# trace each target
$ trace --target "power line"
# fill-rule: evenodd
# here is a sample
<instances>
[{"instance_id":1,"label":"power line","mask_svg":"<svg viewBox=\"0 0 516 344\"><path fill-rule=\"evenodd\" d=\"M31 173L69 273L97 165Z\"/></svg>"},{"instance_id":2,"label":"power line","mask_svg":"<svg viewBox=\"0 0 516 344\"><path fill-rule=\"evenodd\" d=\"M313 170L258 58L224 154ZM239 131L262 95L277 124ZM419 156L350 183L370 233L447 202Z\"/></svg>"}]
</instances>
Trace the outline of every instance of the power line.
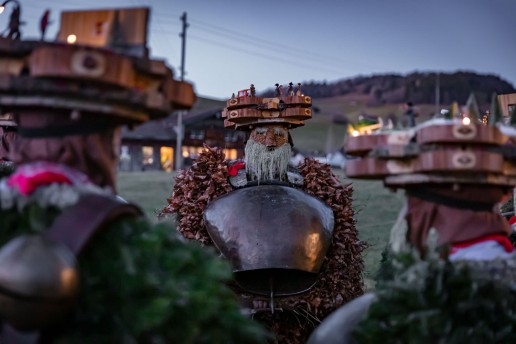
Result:
<instances>
[{"instance_id":1,"label":"power line","mask_svg":"<svg viewBox=\"0 0 516 344\"><path fill-rule=\"evenodd\" d=\"M167 35L165 36L176 35L180 35L180 31L176 30L159 30L158 32L154 32L154 34Z\"/></svg>"},{"instance_id":2,"label":"power line","mask_svg":"<svg viewBox=\"0 0 516 344\"><path fill-rule=\"evenodd\" d=\"M304 64L305 67L313 68L317 65L317 69L326 71L337 72L341 72L349 68L342 65L348 63L359 64L355 62L346 62L341 59L326 55L286 45L285 44L267 40L220 26L211 24L200 20L190 20L194 25L191 29L197 29L219 37L225 37L244 44L249 45L265 47L268 51L277 55L283 52L281 62L289 62L291 65L293 59L297 59L310 60L315 63ZM154 15L157 32L152 33L168 36L165 38L173 44L169 34L178 34L177 30L171 31L166 29L166 24L170 25L173 23L162 23L162 18L171 19L168 15L164 17L163 12ZM233 45L218 43L217 45L226 47L232 50L237 50L241 52L258 56L272 60L278 60L278 58L271 55L267 56L267 53L258 53L249 51ZM137 6L145 6L152 7L151 4L143 4L142 2L133 0L132 3ZM204 39L197 37L198 40L214 44ZM285 53L292 54L286 57ZM56 1L65 4L61 0ZM86 5L86 2L79 3ZM77 6L77 1L73 3ZM91 6L91 2L87 5ZM321 64L324 64L324 68Z\"/></svg>"},{"instance_id":3,"label":"power line","mask_svg":"<svg viewBox=\"0 0 516 344\"><path fill-rule=\"evenodd\" d=\"M250 45L254 47L261 46L265 48L269 51L274 51L272 52L278 53L282 52L283 54L287 53L291 57L295 56L295 57L313 61L319 63L324 62L319 58L310 54L309 52L304 52L301 54L293 53L290 48L280 43L271 43L273 42L264 43L244 38L234 37L230 35L224 34L219 34L212 31L197 27L196 28L216 35L217 36L222 36L230 38L233 41L238 41ZM340 66L329 60L325 62L326 65L330 64L334 67L341 69L344 67ZM304 54L306 56L300 56Z\"/></svg>"},{"instance_id":4,"label":"power line","mask_svg":"<svg viewBox=\"0 0 516 344\"><path fill-rule=\"evenodd\" d=\"M275 42L270 41L260 40L256 38L251 38L251 36L241 37L235 33L222 33L209 29L204 28L201 26L194 26L191 28L203 31L219 37L225 37L231 39L232 41L236 41L256 47L256 46L260 46L264 47L268 50L272 50L276 52L281 51L291 54L294 50L299 53L295 55L303 54L306 55L304 58L313 60L321 62L321 56L310 52L286 46L281 43ZM335 62L333 58L324 57L329 61Z\"/></svg>"},{"instance_id":5,"label":"power line","mask_svg":"<svg viewBox=\"0 0 516 344\"><path fill-rule=\"evenodd\" d=\"M341 58L318 53L283 44L276 41L265 40L265 39L229 29L194 19L191 19L193 29L197 29L217 35L222 36L248 44L259 45L264 46L268 49L282 50L291 53L296 52L305 55L310 59L315 59L319 60L322 59L333 62L339 62L343 64L352 64L367 67L374 67L369 65L354 61L344 60Z\"/></svg>"},{"instance_id":6,"label":"power line","mask_svg":"<svg viewBox=\"0 0 516 344\"><path fill-rule=\"evenodd\" d=\"M222 39L229 38L233 42L238 42L248 46L252 45L253 48L262 47L266 48L267 52L258 52L243 48L237 44L229 44L218 41L217 42L196 36L191 36L193 39L242 53L264 58L273 61L306 68L317 69L321 71L334 73L336 72L341 73L344 69L350 69L338 64L340 60L333 57L293 47L232 30L198 20L193 20L194 25L191 29L197 29L208 33ZM159 35L165 35L167 40L174 45L169 34L178 34L178 31L171 31L165 29L161 19L163 15L153 15L156 19L155 24L157 30L152 33ZM137 6L151 6L143 4L136 0L132 0L132 3ZM303 62L299 62L300 58ZM169 22L167 24L173 24Z\"/></svg>"},{"instance_id":7,"label":"power line","mask_svg":"<svg viewBox=\"0 0 516 344\"><path fill-rule=\"evenodd\" d=\"M293 62L291 59L287 59L276 57L262 53L249 50L241 48L237 48L231 45L223 44L225 43L216 42L203 38L193 35L188 36L195 40L197 40L220 47L228 48L232 51L236 51L254 56L263 58L277 62L288 64L292 66L296 66L304 68L317 69L321 71L334 73L337 72L342 72L342 69L329 69L311 64L305 64L297 62Z\"/></svg>"},{"instance_id":8,"label":"power line","mask_svg":"<svg viewBox=\"0 0 516 344\"><path fill-rule=\"evenodd\" d=\"M318 65L317 69L329 71L330 69L324 67L331 67L331 72L341 72L344 70L350 68L337 64L339 60L328 56L288 46L281 43L269 41L248 35L238 33L234 31L223 29L227 32L219 32L209 29L203 28L201 22L197 21L191 21L198 24L192 26L192 29L196 29L207 32L217 37L228 38L233 42L235 41L250 45L254 48L261 46L267 49L268 52L281 55L285 58L292 64L292 60L299 59L310 60L314 63L304 66L312 68L316 65ZM218 41L218 45L233 50L238 50L245 53L250 53L250 51L234 45L225 44ZM273 60L277 60L278 58L263 53L257 53L253 52L252 54L267 58ZM192 36L198 40L213 44L213 42L198 36ZM293 50L299 52L293 54ZM321 62L325 66L321 68ZM165 34L168 31L164 31L161 33ZM290 54L287 56L284 54L286 53ZM321 61L322 58L326 61Z\"/></svg>"},{"instance_id":9,"label":"power line","mask_svg":"<svg viewBox=\"0 0 516 344\"><path fill-rule=\"evenodd\" d=\"M343 63L350 63L364 66L368 66L359 62L351 61L347 61L340 58L319 53L298 48L298 47L289 46L275 41L266 40L261 38L225 28L223 27L211 24L197 20L192 20L192 23L197 25L206 27L216 31L223 32L219 35L227 34L225 36L230 35L237 38L234 39L246 40L256 44L256 43L268 46L275 49L281 49L286 50L290 53L295 52L306 55L310 56L313 58L323 59L331 61L337 61ZM204 28L205 31L208 31L209 29Z\"/></svg>"},{"instance_id":10,"label":"power line","mask_svg":"<svg viewBox=\"0 0 516 344\"><path fill-rule=\"evenodd\" d=\"M160 18L157 18L156 23L159 27L159 29L158 33L164 33L164 36L165 34L167 40L169 41L172 46L174 43L171 38L170 35L165 33L165 31L162 26L161 20L158 19ZM140 4L138 0L133 0L133 2L135 5L140 6ZM141 4L141 6L146 6L148 5ZM178 34L178 32L176 32L173 34ZM150 31L149 34L150 36Z\"/></svg>"}]
</instances>

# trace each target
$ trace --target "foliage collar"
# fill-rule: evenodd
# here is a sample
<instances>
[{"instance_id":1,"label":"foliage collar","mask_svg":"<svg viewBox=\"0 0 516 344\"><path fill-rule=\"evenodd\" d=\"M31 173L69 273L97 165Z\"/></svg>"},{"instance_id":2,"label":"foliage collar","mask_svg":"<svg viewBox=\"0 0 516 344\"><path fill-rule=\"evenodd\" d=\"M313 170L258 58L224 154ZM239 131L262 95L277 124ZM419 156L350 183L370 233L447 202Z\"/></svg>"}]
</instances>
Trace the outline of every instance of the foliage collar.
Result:
<instances>
[{"instance_id":1,"label":"foliage collar","mask_svg":"<svg viewBox=\"0 0 516 344\"><path fill-rule=\"evenodd\" d=\"M1 209L10 209L15 207L20 211L24 209L28 204L36 203L42 207L48 207L52 206L62 209L74 204L78 201L80 194L92 193L112 195L112 191L108 188L104 189L92 183L86 175L81 172L61 164L46 162L36 162L32 163L20 165L12 175L7 178L0 181L0 201Z\"/></svg>"}]
</instances>

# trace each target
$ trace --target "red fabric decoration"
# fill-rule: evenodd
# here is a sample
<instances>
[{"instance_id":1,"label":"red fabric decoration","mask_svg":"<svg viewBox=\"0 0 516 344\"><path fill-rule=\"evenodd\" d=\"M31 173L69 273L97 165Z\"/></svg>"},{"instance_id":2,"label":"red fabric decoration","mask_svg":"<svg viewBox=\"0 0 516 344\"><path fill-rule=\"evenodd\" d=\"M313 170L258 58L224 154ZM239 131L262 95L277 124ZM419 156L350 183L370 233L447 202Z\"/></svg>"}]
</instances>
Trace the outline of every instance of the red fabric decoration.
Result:
<instances>
[{"instance_id":1,"label":"red fabric decoration","mask_svg":"<svg viewBox=\"0 0 516 344\"><path fill-rule=\"evenodd\" d=\"M495 235L490 235L482 237L472 240L460 243L454 244L452 246L452 253L459 249L464 248L483 242L490 241L494 241L501 245L507 253L513 252L514 248L513 244L511 242L507 236L502 234L493 234Z\"/></svg>"},{"instance_id":2,"label":"red fabric decoration","mask_svg":"<svg viewBox=\"0 0 516 344\"><path fill-rule=\"evenodd\" d=\"M516 223L516 216L512 216L509 220L509 224L512 225Z\"/></svg>"},{"instance_id":3,"label":"red fabric decoration","mask_svg":"<svg viewBox=\"0 0 516 344\"><path fill-rule=\"evenodd\" d=\"M26 195L30 194L40 186L48 185L54 183L59 183L71 185L72 181L66 176L60 173L51 171L46 171L29 176L20 174L14 175L8 179L8 186L17 186L21 194Z\"/></svg>"},{"instance_id":4,"label":"red fabric decoration","mask_svg":"<svg viewBox=\"0 0 516 344\"><path fill-rule=\"evenodd\" d=\"M237 175L239 170L244 169L245 167L245 163L240 161L235 164L228 167L228 171L229 175L233 177Z\"/></svg>"}]
</instances>

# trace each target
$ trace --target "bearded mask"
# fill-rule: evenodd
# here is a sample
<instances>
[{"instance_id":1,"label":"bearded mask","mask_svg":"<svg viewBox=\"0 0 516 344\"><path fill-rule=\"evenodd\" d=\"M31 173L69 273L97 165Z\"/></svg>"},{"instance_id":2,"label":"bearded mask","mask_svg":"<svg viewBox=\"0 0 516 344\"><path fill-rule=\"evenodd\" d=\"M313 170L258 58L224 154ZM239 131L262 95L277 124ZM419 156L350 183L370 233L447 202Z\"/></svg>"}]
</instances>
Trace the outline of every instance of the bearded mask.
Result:
<instances>
[{"instance_id":1,"label":"bearded mask","mask_svg":"<svg viewBox=\"0 0 516 344\"><path fill-rule=\"evenodd\" d=\"M245 148L246 173L254 180L262 181L265 180L272 180L287 181L287 169L291 156L291 147L289 143L289 137L288 130L282 126L278 125L269 125L255 128L252 132Z\"/></svg>"}]
</instances>

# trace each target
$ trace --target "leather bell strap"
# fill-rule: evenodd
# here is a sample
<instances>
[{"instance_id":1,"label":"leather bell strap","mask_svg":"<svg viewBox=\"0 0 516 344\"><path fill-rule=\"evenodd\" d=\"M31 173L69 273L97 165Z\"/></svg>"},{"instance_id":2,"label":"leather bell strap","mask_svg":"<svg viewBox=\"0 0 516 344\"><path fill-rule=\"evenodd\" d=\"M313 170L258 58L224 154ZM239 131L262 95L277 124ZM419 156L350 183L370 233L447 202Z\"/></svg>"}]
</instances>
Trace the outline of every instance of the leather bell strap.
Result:
<instances>
[{"instance_id":1,"label":"leather bell strap","mask_svg":"<svg viewBox=\"0 0 516 344\"><path fill-rule=\"evenodd\" d=\"M109 197L101 195L90 194L81 197L79 202L62 213L45 233L46 237L54 241L62 243L66 246L78 257L97 232L105 228L107 224L116 219L123 216L137 217L143 215L142 211L135 205L127 203L113 197Z\"/></svg>"}]
</instances>

